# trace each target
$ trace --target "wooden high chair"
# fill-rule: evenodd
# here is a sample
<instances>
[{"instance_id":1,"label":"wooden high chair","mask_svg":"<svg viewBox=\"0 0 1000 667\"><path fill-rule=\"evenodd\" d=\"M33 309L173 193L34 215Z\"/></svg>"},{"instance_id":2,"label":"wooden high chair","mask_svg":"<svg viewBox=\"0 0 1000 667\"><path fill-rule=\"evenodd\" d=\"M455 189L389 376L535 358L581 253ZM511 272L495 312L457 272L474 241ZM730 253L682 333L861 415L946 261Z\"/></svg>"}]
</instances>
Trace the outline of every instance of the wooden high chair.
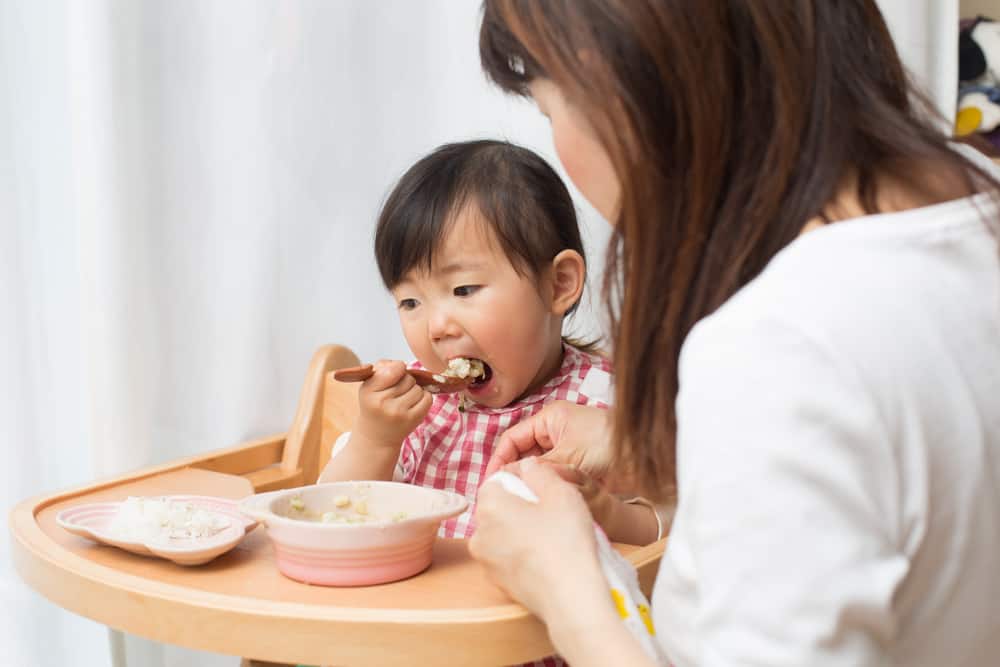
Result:
<instances>
[{"instance_id":1,"label":"wooden high chair","mask_svg":"<svg viewBox=\"0 0 1000 667\"><path fill-rule=\"evenodd\" d=\"M113 628L159 641L197 649L284 663L374 665L492 665L521 663L553 653L542 623L490 583L461 540L439 539L435 544L433 565L420 575L392 584L358 588L310 586L287 579L277 571L264 527L253 530L234 550L205 565L187 568L160 559L144 558L71 535L56 524L55 514L71 505L153 495L198 494L238 499L254 493L315 483L338 435L350 429L358 413L357 385L334 381L332 370L359 364L357 356L344 346L328 345L317 350L309 367L294 420L288 432L22 502L11 513L13 565L28 584L60 606ZM641 548L622 545L620 549L636 565L644 590L649 593L666 540Z\"/></svg>"}]
</instances>

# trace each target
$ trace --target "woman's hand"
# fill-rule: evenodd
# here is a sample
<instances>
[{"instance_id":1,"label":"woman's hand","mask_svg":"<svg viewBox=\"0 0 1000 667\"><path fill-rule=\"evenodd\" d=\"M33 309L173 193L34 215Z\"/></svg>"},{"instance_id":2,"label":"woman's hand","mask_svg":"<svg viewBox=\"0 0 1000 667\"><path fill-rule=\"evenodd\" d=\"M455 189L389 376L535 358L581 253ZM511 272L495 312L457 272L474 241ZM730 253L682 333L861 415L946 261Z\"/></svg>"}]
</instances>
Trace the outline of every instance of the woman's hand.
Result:
<instances>
[{"instance_id":1,"label":"woman's hand","mask_svg":"<svg viewBox=\"0 0 1000 667\"><path fill-rule=\"evenodd\" d=\"M652 506L644 503L640 504L625 501L614 494L602 483L573 466L559 463L548 463L544 457L540 461L546 462L546 467L550 467L564 480L574 485L587 505L595 522L603 529L609 540L628 544L643 545L651 543L660 537L660 522Z\"/></svg>"},{"instance_id":2,"label":"woman's hand","mask_svg":"<svg viewBox=\"0 0 1000 667\"><path fill-rule=\"evenodd\" d=\"M550 463L545 459L541 459L547 466L552 469L565 481L575 486L590 511L593 520L608 534L609 530L608 523L614 512L616 504L621 502L607 491L603 487L595 478L570 465L559 463Z\"/></svg>"},{"instance_id":3,"label":"woman's hand","mask_svg":"<svg viewBox=\"0 0 1000 667\"><path fill-rule=\"evenodd\" d=\"M536 415L513 426L502 435L487 466L487 476L507 465L529 456L543 455L546 460L570 465L599 480L605 476L611 464L611 425L608 411L600 408L578 405L564 401L557 401L547 405Z\"/></svg>"},{"instance_id":4,"label":"woman's hand","mask_svg":"<svg viewBox=\"0 0 1000 667\"><path fill-rule=\"evenodd\" d=\"M555 618L567 618L567 611L576 603L607 605L610 600L597 557L592 519L586 504L575 486L561 479L554 470L528 458L519 465L520 477L539 498L537 504L522 499L505 490L498 482L484 484L479 491L475 516L477 528L469 543L470 554L485 566L491 580L548 624Z\"/></svg>"},{"instance_id":5,"label":"woman's hand","mask_svg":"<svg viewBox=\"0 0 1000 667\"><path fill-rule=\"evenodd\" d=\"M398 447L425 417L433 402L433 396L421 388L407 372L404 362L383 360L374 364L374 374L361 385L359 392L360 413L352 435L357 436L370 446Z\"/></svg>"},{"instance_id":6,"label":"woman's hand","mask_svg":"<svg viewBox=\"0 0 1000 667\"><path fill-rule=\"evenodd\" d=\"M595 535L589 510L576 486L562 479L552 467L529 457L516 466L522 479L538 498L538 504L526 501L507 491L497 482L486 483L480 488L476 511L477 530L469 541L470 554L484 565L491 580L545 622L555 650L577 667L604 666L609 664L654 667L639 644L620 621L598 560Z\"/></svg>"}]
</instances>

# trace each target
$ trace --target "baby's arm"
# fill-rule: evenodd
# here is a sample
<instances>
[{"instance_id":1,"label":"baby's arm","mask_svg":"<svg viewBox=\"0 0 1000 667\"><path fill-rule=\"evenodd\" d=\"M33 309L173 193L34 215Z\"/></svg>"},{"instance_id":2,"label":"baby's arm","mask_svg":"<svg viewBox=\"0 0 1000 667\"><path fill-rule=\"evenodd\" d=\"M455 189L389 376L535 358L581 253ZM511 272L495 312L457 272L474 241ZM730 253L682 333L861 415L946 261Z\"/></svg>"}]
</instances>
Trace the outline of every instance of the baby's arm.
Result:
<instances>
[{"instance_id":1,"label":"baby's arm","mask_svg":"<svg viewBox=\"0 0 1000 667\"><path fill-rule=\"evenodd\" d=\"M392 480L402 442L394 447L366 442L364 436L355 432L351 432L347 442L340 450L335 452L319 476L318 483L357 480Z\"/></svg>"},{"instance_id":2,"label":"baby's arm","mask_svg":"<svg viewBox=\"0 0 1000 667\"><path fill-rule=\"evenodd\" d=\"M673 512L673 506L657 506L642 497L623 499L612 496L616 502L612 503L609 515L600 524L611 541L637 545L646 545L668 535Z\"/></svg>"},{"instance_id":3,"label":"baby's arm","mask_svg":"<svg viewBox=\"0 0 1000 667\"><path fill-rule=\"evenodd\" d=\"M423 419L433 402L433 396L419 387L407 372L404 363L397 361L381 361L375 364L373 376L363 383L359 391L359 417L345 447L330 460L319 477L320 482L355 480L391 480L403 441Z\"/></svg>"}]
</instances>

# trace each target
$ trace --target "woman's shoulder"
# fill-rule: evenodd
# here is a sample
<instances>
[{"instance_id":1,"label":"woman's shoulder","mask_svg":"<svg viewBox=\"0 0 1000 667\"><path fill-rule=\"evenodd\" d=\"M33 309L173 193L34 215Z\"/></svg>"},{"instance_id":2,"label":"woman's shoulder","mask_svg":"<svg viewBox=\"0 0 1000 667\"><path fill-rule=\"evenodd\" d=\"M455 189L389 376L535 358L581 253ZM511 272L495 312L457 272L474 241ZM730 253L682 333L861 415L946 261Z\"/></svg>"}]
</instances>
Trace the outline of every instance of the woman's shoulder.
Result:
<instances>
[{"instance_id":1,"label":"woman's shoulder","mask_svg":"<svg viewBox=\"0 0 1000 667\"><path fill-rule=\"evenodd\" d=\"M802 236L775 257L765 271L694 328L684 342L679 367L681 388L706 393L724 384L751 403L778 397L785 404L828 393L854 397L854 405L870 404L877 414L867 416L894 428L908 414L934 413L942 409L941 390L982 400L985 413L987 388L1000 379L1000 262L997 239L986 229L981 202L957 201L925 209L836 223Z\"/></svg>"},{"instance_id":2,"label":"woman's shoulder","mask_svg":"<svg viewBox=\"0 0 1000 667\"><path fill-rule=\"evenodd\" d=\"M995 204L983 195L904 212L876 215L835 223L800 236L774 257L765 270L695 328L701 336L765 336L775 327L799 330L842 347L858 344L868 346L879 338L899 334L895 326L928 324L928 312L938 317L964 317L963 309L955 307L956 298L972 306L1000 299L996 286L1000 273L998 240L988 226L1000 222Z\"/></svg>"}]
</instances>

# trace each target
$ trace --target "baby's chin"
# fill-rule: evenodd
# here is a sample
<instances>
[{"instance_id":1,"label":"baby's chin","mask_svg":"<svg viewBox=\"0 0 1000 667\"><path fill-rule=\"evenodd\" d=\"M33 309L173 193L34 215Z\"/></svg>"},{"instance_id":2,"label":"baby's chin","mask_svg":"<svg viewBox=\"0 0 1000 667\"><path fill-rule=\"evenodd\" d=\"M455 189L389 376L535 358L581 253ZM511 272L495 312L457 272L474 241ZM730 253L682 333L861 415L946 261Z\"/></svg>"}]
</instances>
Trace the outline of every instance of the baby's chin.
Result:
<instances>
[{"instance_id":1,"label":"baby's chin","mask_svg":"<svg viewBox=\"0 0 1000 667\"><path fill-rule=\"evenodd\" d=\"M480 385L473 385L466 390L466 396L471 400L480 405L490 408L502 408L507 406L516 401L520 394L514 395L510 392L505 390L501 383L497 382L497 377L492 377L488 383Z\"/></svg>"},{"instance_id":2,"label":"baby's chin","mask_svg":"<svg viewBox=\"0 0 1000 667\"><path fill-rule=\"evenodd\" d=\"M501 384L483 388L473 387L467 389L465 393L467 398L482 406L489 408L504 408L516 403L524 398L528 395L527 387L514 388L519 390L515 393L513 389L505 387ZM494 384L492 380L490 384Z\"/></svg>"}]
</instances>

